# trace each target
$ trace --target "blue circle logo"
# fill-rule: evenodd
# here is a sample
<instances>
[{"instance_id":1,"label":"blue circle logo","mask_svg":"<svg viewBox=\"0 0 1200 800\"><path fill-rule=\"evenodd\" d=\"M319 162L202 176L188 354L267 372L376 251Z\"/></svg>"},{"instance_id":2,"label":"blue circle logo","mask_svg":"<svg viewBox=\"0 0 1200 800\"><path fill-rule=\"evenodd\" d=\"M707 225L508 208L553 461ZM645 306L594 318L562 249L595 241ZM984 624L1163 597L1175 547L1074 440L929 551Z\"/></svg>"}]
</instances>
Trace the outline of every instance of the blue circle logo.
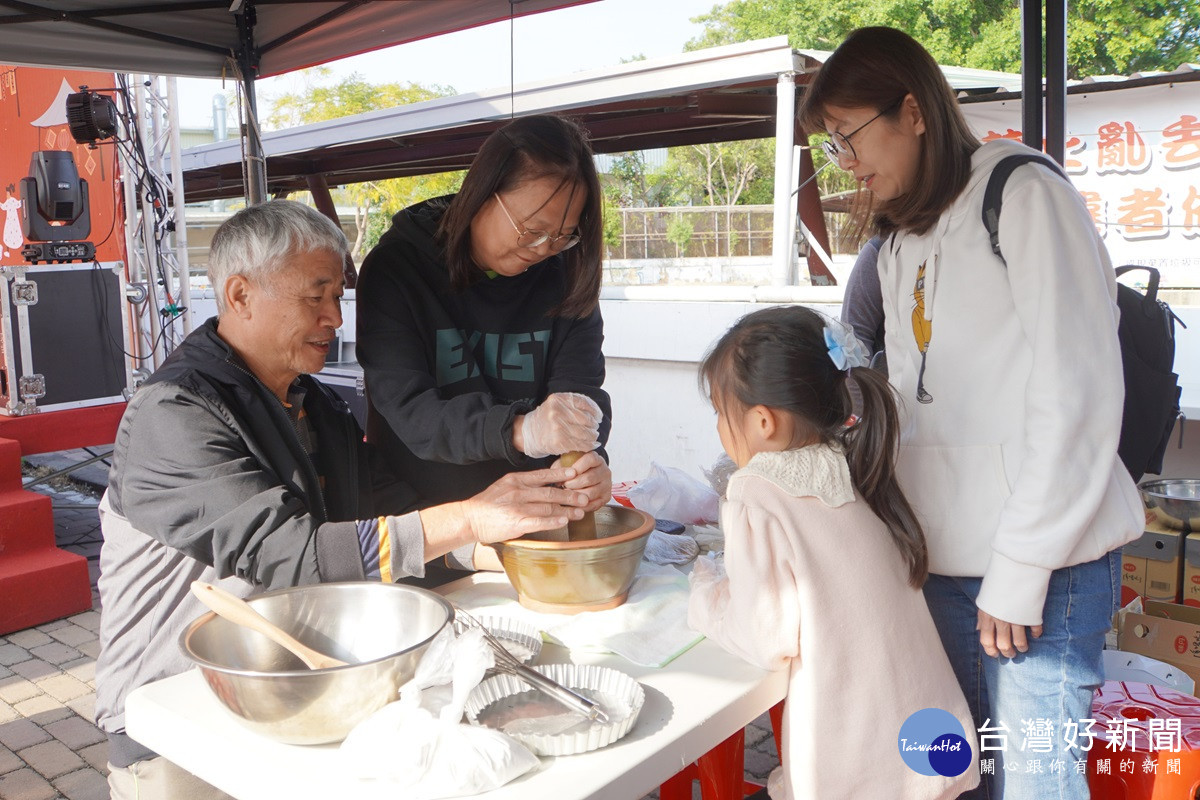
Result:
<instances>
[{"instance_id":1,"label":"blue circle logo","mask_svg":"<svg viewBox=\"0 0 1200 800\"><path fill-rule=\"evenodd\" d=\"M920 775L954 777L962 774L969 768L973 760L973 755L962 726L958 719L944 709L926 708L911 714L900 729L898 740L899 752L905 764Z\"/></svg>"}]
</instances>

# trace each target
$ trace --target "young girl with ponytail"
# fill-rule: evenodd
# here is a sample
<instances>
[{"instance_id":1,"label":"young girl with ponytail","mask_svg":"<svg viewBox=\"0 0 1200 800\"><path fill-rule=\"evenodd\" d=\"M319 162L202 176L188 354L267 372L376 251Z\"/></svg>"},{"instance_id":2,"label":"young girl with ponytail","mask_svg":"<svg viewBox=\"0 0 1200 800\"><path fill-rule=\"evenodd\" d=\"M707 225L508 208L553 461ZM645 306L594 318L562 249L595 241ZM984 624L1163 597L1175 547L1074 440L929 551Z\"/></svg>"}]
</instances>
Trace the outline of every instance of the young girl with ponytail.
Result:
<instances>
[{"instance_id":1,"label":"young girl with ponytail","mask_svg":"<svg viewBox=\"0 0 1200 800\"><path fill-rule=\"evenodd\" d=\"M927 553L921 526L899 488L894 474L899 431L896 405L886 378L866 367L866 354L850 330L837 321L804 307L774 307L744 316L717 342L700 366L701 382L717 412L720 443L739 468L730 481L720 515L726 544L723 561L698 560L693 572L688 622L731 652L767 670L789 669L790 679L780 750L782 767L770 776L770 798L953 798L979 783L974 724L920 590L927 575ZM862 403L855 417L848 382L855 382Z\"/></svg>"}]
</instances>

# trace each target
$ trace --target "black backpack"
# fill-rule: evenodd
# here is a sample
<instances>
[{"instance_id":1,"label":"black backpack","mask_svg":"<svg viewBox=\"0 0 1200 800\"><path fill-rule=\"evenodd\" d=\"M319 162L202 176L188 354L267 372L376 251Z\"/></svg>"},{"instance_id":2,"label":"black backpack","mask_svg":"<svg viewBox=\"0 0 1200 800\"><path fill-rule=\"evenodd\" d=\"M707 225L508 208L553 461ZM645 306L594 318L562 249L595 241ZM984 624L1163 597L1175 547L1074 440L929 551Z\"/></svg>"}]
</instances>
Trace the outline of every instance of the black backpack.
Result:
<instances>
[{"instance_id":1,"label":"black backpack","mask_svg":"<svg viewBox=\"0 0 1200 800\"><path fill-rule=\"evenodd\" d=\"M1118 454L1136 483L1146 473L1161 474L1163 458L1179 413L1180 388L1173 367L1175 351L1175 321L1187 328L1165 302L1157 299L1159 272L1151 267L1127 265L1114 270L1117 276L1136 270L1145 270L1149 276L1145 295L1123 284L1117 285L1117 302L1120 312L1118 335L1124 374L1125 395ZM1038 162L1050 167L1067 180L1059 165L1043 155L1032 153L1004 157L992 171L984 195L982 216L994 253L1004 261L999 244L999 219L1004 185L1013 170L1024 163Z\"/></svg>"}]
</instances>

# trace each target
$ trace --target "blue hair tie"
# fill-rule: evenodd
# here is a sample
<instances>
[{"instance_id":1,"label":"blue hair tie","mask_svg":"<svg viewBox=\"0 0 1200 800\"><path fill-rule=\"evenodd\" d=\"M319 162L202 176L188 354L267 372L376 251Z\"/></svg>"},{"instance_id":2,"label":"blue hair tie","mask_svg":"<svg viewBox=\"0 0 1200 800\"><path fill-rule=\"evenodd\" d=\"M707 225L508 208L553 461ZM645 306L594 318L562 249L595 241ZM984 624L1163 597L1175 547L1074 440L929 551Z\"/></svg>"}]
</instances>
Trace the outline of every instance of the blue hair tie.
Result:
<instances>
[{"instance_id":1,"label":"blue hair tie","mask_svg":"<svg viewBox=\"0 0 1200 800\"><path fill-rule=\"evenodd\" d=\"M870 360L866 349L850 328L839 321L826 316L824 328L824 339L830 359L839 370L846 371L854 367L868 366Z\"/></svg>"}]
</instances>

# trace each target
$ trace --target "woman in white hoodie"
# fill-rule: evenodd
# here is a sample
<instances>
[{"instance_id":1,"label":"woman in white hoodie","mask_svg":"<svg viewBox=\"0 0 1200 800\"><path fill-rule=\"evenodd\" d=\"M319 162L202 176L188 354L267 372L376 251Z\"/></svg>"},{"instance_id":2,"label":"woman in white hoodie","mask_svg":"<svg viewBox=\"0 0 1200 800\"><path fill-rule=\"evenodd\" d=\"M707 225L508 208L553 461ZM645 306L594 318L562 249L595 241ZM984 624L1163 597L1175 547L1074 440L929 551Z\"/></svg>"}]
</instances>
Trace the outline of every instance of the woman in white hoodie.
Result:
<instances>
[{"instance_id":1,"label":"woman in white hoodie","mask_svg":"<svg viewBox=\"0 0 1200 800\"><path fill-rule=\"evenodd\" d=\"M981 217L984 187L997 160L1030 149L1007 139L981 144L970 131L937 63L913 38L895 29L876 27L855 30L825 63L808 88L800 118L807 129L828 132L827 153L870 191L862 210L869 229L884 236L879 258L890 379L900 394L903 433L898 475L927 535L931 575L925 587L926 599L978 727L985 781L973 796L996 798L1088 798L1084 762L1093 689L1102 682L1101 650L1119 592L1119 546L1139 535L1144 520L1135 487L1117 456L1123 393L1112 266L1079 192L1046 165L1018 166L1006 184L999 227L1004 262L993 253Z\"/></svg>"}]
</instances>

